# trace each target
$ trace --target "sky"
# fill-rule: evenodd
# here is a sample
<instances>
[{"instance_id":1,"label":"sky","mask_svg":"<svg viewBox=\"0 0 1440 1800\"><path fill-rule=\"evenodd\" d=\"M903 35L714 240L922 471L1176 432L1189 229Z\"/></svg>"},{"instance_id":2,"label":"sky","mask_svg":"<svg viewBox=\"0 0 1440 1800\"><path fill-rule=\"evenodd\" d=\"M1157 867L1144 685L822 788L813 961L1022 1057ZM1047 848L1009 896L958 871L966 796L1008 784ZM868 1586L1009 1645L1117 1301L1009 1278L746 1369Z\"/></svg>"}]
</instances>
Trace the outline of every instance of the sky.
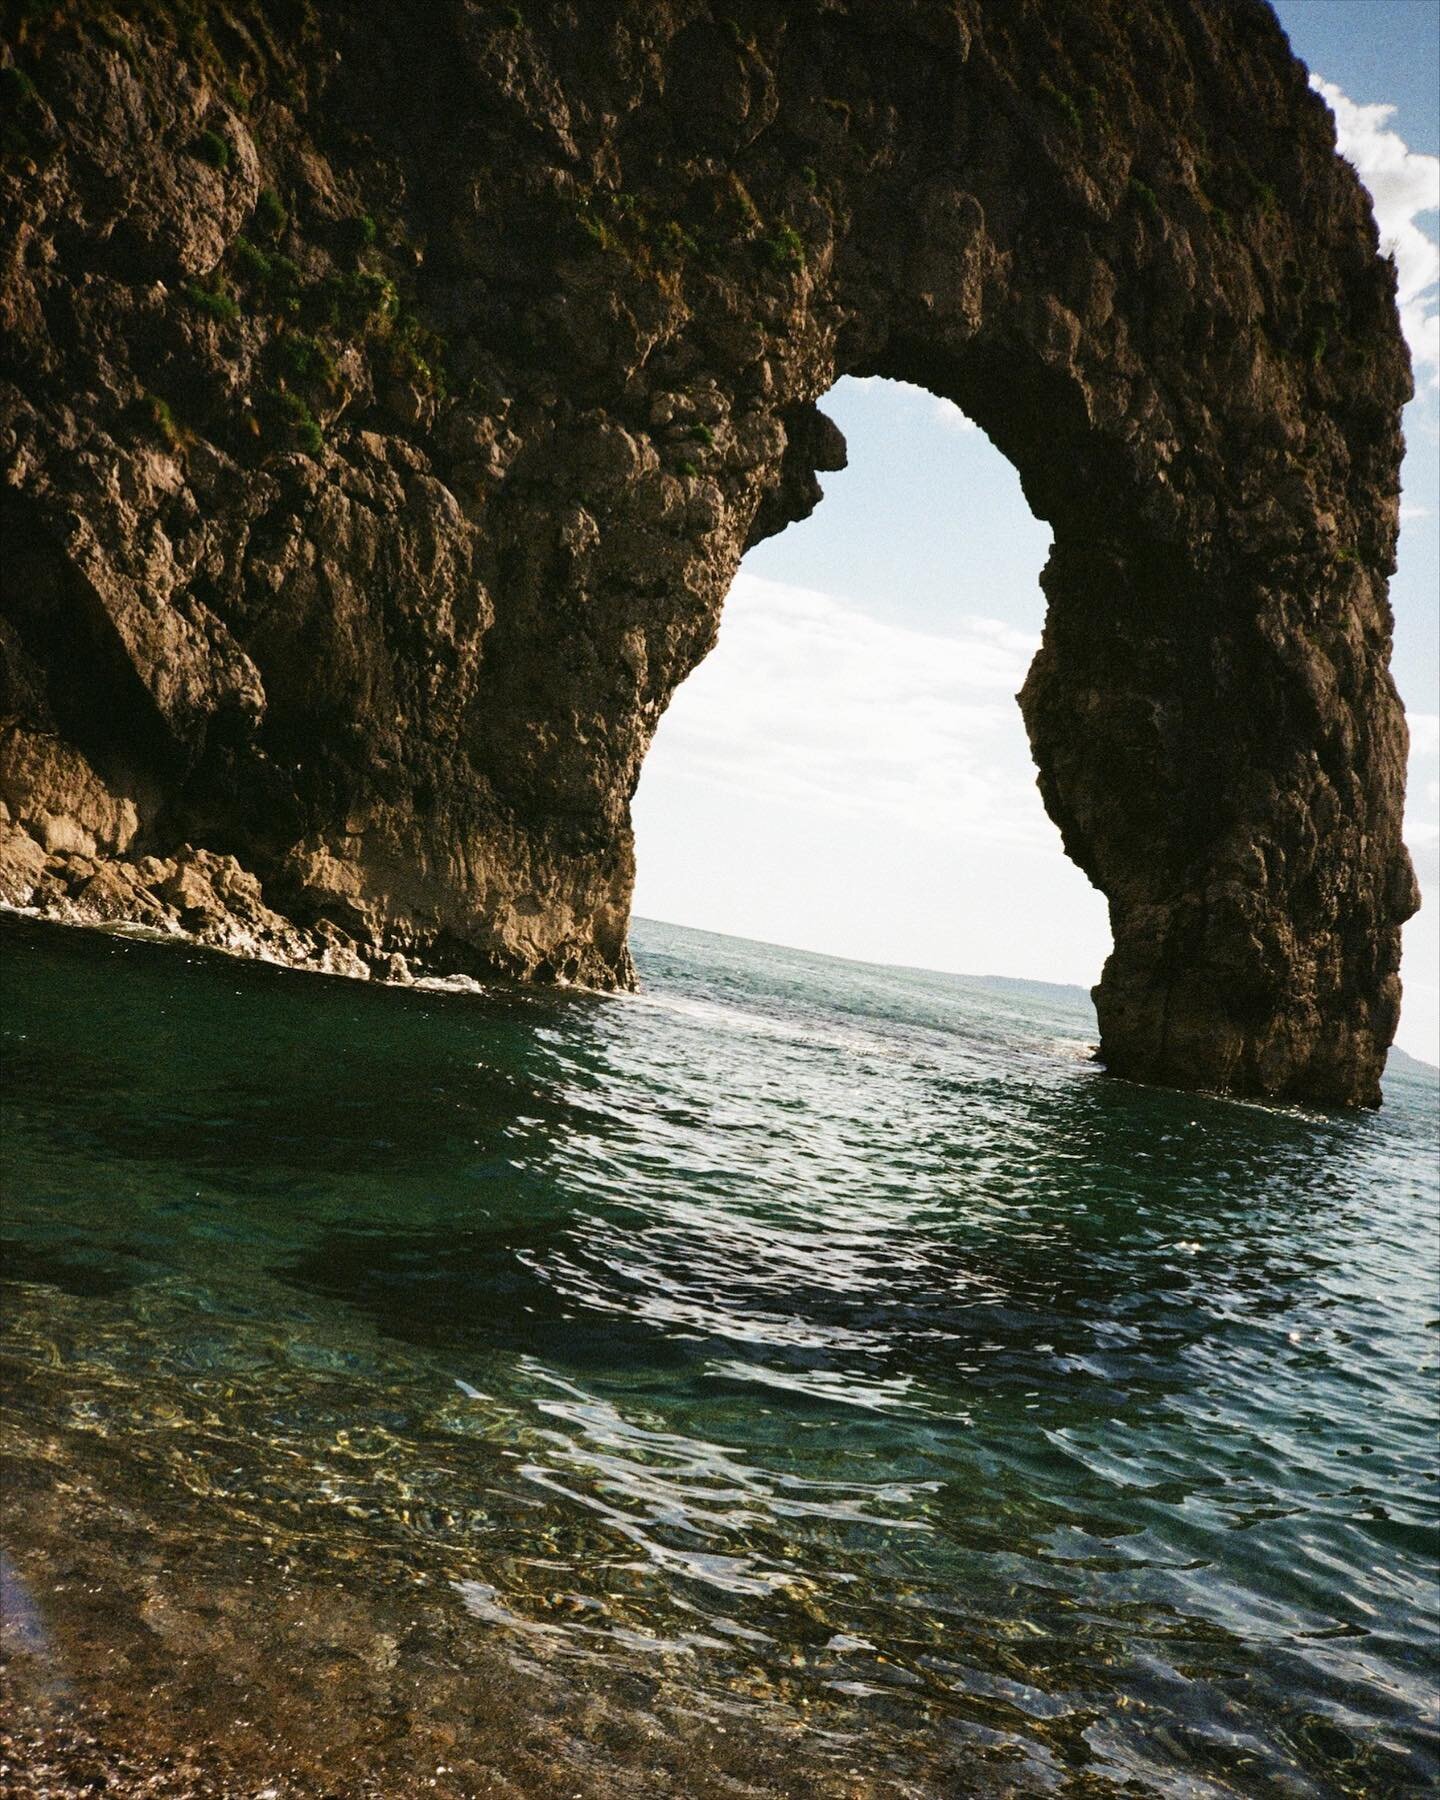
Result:
<instances>
[{"instance_id":1,"label":"sky","mask_svg":"<svg viewBox=\"0 0 1440 1800\"><path fill-rule=\"evenodd\" d=\"M1013 468L953 406L903 383L844 379L821 403L848 438L850 467L824 479L826 497L813 516L750 552L730 593L717 647L676 694L649 754L634 803L638 915L862 959L974 974L1005 974L1091 985L1111 945L1104 899L1068 860L1043 809L1015 696L1039 640L1045 605L1038 583L1051 532L1028 512ZM1407 410L1400 563L1390 591L1397 621L1394 671L1413 734L1406 830L1426 903L1405 931L1405 1003L1397 1042L1425 1060L1440 1060L1440 655L1440 248L1440 0L1281 0L1274 10L1337 118L1341 146L1371 191L1382 239L1396 253L1403 321L1415 364L1417 395Z\"/></svg>"}]
</instances>

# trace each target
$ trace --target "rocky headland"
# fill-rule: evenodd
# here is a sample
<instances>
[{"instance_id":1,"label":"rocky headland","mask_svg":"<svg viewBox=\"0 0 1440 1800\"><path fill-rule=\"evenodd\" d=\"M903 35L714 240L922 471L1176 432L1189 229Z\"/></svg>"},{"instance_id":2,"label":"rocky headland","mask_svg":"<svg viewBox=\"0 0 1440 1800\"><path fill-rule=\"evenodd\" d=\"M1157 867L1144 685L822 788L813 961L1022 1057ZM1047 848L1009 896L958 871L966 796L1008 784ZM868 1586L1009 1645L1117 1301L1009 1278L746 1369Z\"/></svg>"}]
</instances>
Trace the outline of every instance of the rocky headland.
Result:
<instances>
[{"instance_id":1,"label":"rocky headland","mask_svg":"<svg viewBox=\"0 0 1440 1800\"><path fill-rule=\"evenodd\" d=\"M84 3L5 6L0 401L6 583L0 630L0 899L61 919L142 923L257 955L398 979L413 971L625 985L633 859L628 807L645 751L669 696L715 641L725 594L745 548L810 512L845 446L814 403L842 373L900 376L957 401L1015 464L1032 508L1054 527L1045 637L1021 697L1044 798L1072 856L1109 899L1116 945L1096 994L1106 1060L1125 1076L1341 1103L1372 1103L1398 1011L1399 927L1417 901L1400 833L1406 735L1387 669L1406 356L1366 196L1262 0L830 0L793 5L422 3Z\"/></svg>"}]
</instances>

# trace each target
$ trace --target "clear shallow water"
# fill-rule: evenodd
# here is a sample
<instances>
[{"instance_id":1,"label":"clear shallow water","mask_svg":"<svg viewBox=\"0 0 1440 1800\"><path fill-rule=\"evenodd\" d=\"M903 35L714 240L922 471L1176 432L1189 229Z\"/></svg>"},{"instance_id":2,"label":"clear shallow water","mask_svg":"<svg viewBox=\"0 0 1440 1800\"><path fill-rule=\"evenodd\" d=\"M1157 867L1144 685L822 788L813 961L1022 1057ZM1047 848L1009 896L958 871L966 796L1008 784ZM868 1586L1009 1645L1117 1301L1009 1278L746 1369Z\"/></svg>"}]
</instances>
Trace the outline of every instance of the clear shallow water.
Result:
<instances>
[{"instance_id":1,"label":"clear shallow water","mask_svg":"<svg viewBox=\"0 0 1440 1800\"><path fill-rule=\"evenodd\" d=\"M1094 1020L1079 995L867 967L664 927L636 926L639 997L385 991L11 921L4 925L6 1448L34 1494L93 1472L129 1509L236 1555L298 1545L314 1568L420 1582L454 1621L451 1660L469 1644L623 1697L636 1670L697 1717L794 1732L797 1752L926 1793L940 1768L970 1770L976 1791L1291 1795L1420 1793L1436 1781L1437 1087L1396 1071L1380 1115L1323 1115L1137 1089L1102 1077L1087 1058ZM40 1593L19 1610L31 1640L46 1627Z\"/></svg>"}]
</instances>

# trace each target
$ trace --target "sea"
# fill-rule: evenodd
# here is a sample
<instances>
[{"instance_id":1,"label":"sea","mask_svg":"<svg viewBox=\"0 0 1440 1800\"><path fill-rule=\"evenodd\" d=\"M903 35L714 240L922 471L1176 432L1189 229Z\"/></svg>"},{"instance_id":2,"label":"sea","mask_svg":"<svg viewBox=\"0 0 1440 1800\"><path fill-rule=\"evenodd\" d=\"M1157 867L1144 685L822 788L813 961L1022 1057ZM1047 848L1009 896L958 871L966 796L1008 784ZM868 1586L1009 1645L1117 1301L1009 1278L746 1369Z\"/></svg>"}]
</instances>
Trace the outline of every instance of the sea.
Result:
<instances>
[{"instance_id":1,"label":"sea","mask_svg":"<svg viewBox=\"0 0 1440 1800\"><path fill-rule=\"evenodd\" d=\"M0 1289L7 1793L350 1795L1256 1796L1413 1795L1436 1790L1440 1285L1437 1072L1395 1057L1380 1112L1343 1114L1132 1086L1103 1072L1083 990L875 966L637 920L638 993L376 986L11 916L3 920L3 1285Z\"/></svg>"}]
</instances>

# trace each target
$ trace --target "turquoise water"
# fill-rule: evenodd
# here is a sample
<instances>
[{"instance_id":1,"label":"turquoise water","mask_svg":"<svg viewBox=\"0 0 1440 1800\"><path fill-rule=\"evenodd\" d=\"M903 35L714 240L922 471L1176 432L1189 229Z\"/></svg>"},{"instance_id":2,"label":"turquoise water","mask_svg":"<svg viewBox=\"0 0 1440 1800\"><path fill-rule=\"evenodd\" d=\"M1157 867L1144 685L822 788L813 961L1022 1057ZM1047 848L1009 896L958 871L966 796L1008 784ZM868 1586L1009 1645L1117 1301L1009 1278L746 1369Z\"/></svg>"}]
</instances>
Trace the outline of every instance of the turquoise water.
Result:
<instances>
[{"instance_id":1,"label":"turquoise water","mask_svg":"<svg viewBox=\"0 0 1440 1800\"><path fill-rule=\"evenodd\" d=\"M1437 1210L1435 1081L1394 1070L1379 1115L1326 1115L1140 1089L1104 1078L1088 1056L1094 1018L1080 993L870 967L665 927L636 925L637 997L384 990L11 920L5 922L5 1448L39 1494L90 1468L124 1495L128 1519L236 1547L303 1541L309 1556L421 1581L453 1620L452 1660L472 1641L525 1666L573 1654L576 1681L621 1697L635 1669L661 1671L670 1703L757 1733L792 1725L797 1755L932 1793L926 1769L968 1768L1008 1793L1416 1794L1435 1782ZM37 1593L23 1629L43 1635L47 1598Z\"/></svg>"}]
</instances>

